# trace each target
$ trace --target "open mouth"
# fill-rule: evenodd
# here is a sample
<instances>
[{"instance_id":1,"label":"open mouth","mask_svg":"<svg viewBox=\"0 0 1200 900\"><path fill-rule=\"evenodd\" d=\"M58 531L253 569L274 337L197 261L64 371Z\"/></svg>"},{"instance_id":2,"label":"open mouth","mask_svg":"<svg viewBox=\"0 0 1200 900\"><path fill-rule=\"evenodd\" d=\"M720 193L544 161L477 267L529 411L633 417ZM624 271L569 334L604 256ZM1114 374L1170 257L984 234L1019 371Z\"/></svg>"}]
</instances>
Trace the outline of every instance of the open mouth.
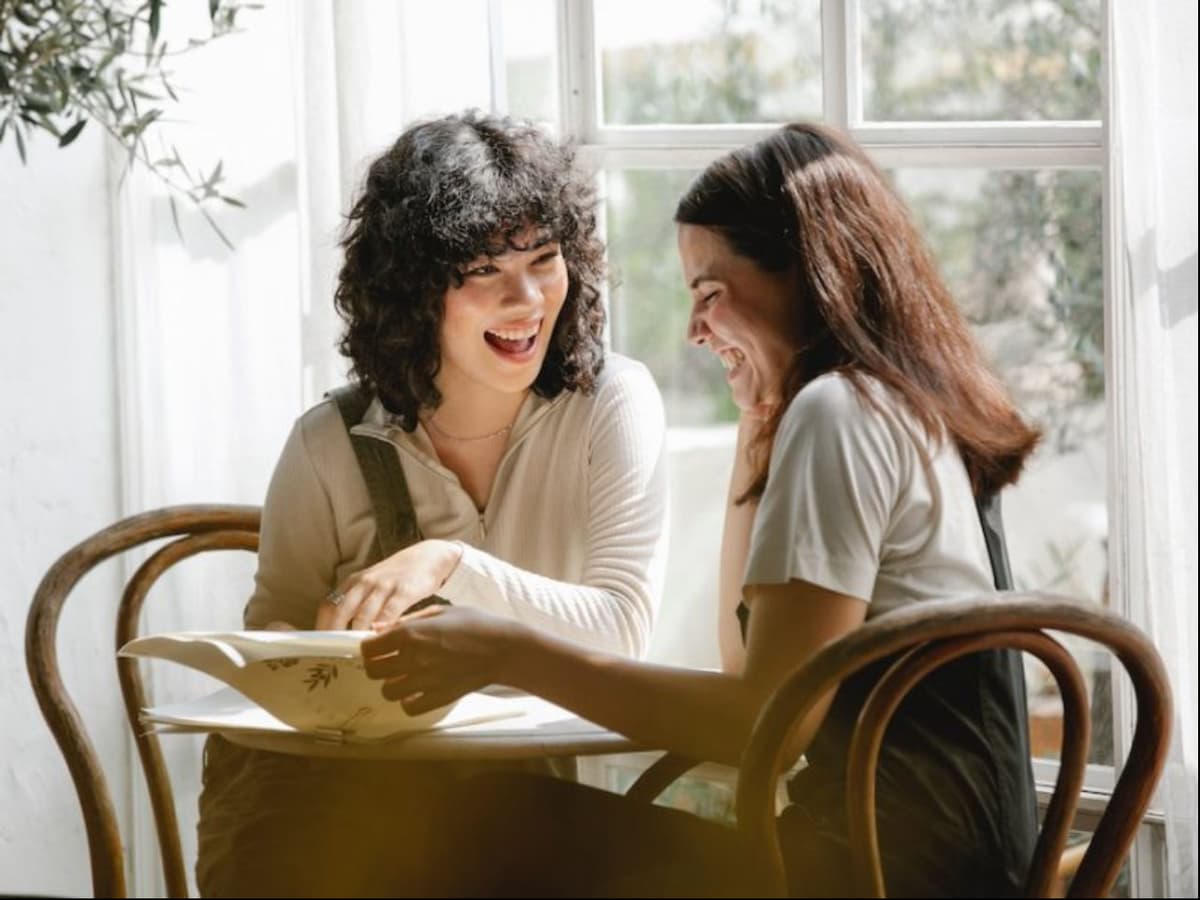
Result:
<instances>
[{"instance_id":1,"label":"open mouth","mask_svg":"<svg viewBox=\"0 0 1200 900\"><path fill-rule=\"evenodd\" d=\"M731 347L726 347L716 352L729 378L740 368L745 361L745 356L741 351Z\"/></svg>"},{"instance_id":2,"label":"open mouth","mask_svg":"<svg viewBox=\"0 0 1200 900\"><path fill-rule=\"evenodd\" d=\"M539 319L535 322L524 326L492 329L485 331L484 336L486 342L494 349L503 355L519 357L530 354L534 349L543 321Z\"/></svg>"}]
</instances>

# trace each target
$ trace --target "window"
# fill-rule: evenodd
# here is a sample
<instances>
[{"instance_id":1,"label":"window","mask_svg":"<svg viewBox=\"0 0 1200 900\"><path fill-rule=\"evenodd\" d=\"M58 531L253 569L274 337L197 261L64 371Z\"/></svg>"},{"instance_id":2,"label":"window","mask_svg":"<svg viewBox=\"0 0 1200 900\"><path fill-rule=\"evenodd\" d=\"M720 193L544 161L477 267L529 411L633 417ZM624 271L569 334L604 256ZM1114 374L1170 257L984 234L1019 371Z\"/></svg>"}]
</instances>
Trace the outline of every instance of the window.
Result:
<instances>
[{"instance_id":1,"label":"window","mask_svg":"<svg viewBox=\"0 0 1200 900\"><path fill-rule=\"evenodd\" d=\"M475 0L489 21L492 107L537 119L577 140L598 178L614 282L609 295L611 345L650 366L667 401L674 500L667 597L653 655L690 665L717 664L712 615L720 527L736 417L719 364L683 341L688 304L675 252L674 204L691 179L711 160L791 119L816 118L845 128L887 172L910 207L978 337L1023 410L1043 427L1046 437L1020 484L1003 499L1017 585L1108 602L1104 267L1104 0L977 0L675 0ZM1114 753L1113 694L1105 659L1096 661L1085 642L1071 645L1090 676L1096 720L1091 755L1093 788L1108 786ZM1038 756L1056 756L1061 725L1057 694L1047 673L1031 660L1027 669L1032 734Z\"/></svg>"},{"instance_id":2,"label":"window","mask_svg":"<svg viewBox=\"0 0 1200 900\"><path fill-rule=\"evenodd\" d=\"M1005 496L1010 548L1019 584L1104 601L1106 579L1106 539L1101 90L1102 9L1099 0L1014 4L998 0L969 5L941 0L825 0L714 0L647 4L608 0L560 6L560 126L580 140L601 181L614 286L610 297L613 347L648 363L664 391L671 431L674 510L669 600L655 652L698 664L716 664L714 639L696 629L696 606L711 601L712 576L695 562L715 559L723 485L729 464L736 414L717 364L682 341L688 305L676 261L671 213L682 190L708 161L790 119L815 117L846 127L886 170L909 205L981 342L1026 412L1045 428L1045 440L1019 487ZM1039 755L1056 755L1060 720L1055 692L1047 674L1031 661L1029 679L1032 728ZM1107 671L1098 662L1092 676L1101 721L1109 723ZM1091 756L1097 764L1112 761L1112 727L1098 727ZM1087 666L1091 652L1079 645L1078 656Z\"/></svg>"}]
</instances>

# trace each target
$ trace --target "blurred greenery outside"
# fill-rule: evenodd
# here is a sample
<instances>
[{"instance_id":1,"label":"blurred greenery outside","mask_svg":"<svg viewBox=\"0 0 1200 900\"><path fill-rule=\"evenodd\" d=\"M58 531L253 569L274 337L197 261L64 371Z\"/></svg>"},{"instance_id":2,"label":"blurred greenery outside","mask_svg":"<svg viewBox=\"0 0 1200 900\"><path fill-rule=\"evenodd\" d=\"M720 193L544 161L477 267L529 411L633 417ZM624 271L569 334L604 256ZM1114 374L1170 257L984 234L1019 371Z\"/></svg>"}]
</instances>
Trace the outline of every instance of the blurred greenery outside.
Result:
<instances>
[{"instance_id":1,"label":"blurred greenery outside","mask_svg":"<svg viewBox=\"0 0 1200 900\"><path fill-rule=\"evenodd\" d=\"M947 166L889 171L988 356L1025 413L1046 431L1026 479L1005 498L1008 533L1018 587L1046 589L1102 601L1106 577L1103 256L1100 169L975 169L954 167L954 149L947 149ZM1101 116L1100 0L863 0L860 10L863 110L867 121L1019 121L1098 120ZM821 20L818 0L695 0L677 10L685 37L599 47L603 120L618 125L762 123L821 118ZM697 172L686 169L609 169L601 173L612 279L610 298L614 349L646 362L659 382L672 426L689 430L737 420L721 368L711 356L684 343L690 299L683 286L675 246L674 206ZM1034 664L1030 672L1030 702L1038 755L1057 756L1057 699L1047 675ZM1093 762L1111 761L1111 732L1101 721L1094 730ZM596 6L597 16L635 15L636 4L612 0ZM536 81L528 67L509 65L509 90ZM704 484L690 487L723 501L723 490ZM1101 663L1095 677L1105 696L1107 676ZM1103 695L1094 706L1107 717Z\"/></svg>"}]
</instances>

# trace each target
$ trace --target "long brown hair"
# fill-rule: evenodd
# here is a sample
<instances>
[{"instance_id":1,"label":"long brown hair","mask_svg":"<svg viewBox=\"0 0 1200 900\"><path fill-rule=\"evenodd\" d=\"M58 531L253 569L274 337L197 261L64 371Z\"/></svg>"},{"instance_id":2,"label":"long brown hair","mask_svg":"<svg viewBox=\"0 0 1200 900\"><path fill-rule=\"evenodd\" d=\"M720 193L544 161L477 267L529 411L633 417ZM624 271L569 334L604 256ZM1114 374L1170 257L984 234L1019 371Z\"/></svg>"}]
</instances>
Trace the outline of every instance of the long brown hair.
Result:
<instances>
[{"instance_id":1,"label":"long brown hair","mask_svg":"<svg viewBox=\"0 0 1200 900\"><path fill-rule=\"evenodd\" d=\"M796 352L784 376L783 401L764 425L751 449L756 454L754 478L743 498L760 495L766 484L769 448L788 403L809 381L834 370L847 376L864 402L877 405L863 377L872 375L901 399L934 442L948 434L960 453L976 496L986 496L1015 481L1041 434L1022 420L1003 385L987 366L966 323L902 203L875 165L848 139L828 127L799 123L788 125L760 141L716 160L695 180L678 204L675 221L710 228L722 235L737 253L770 272L794 271L798 286L795 314Z\"/></svg>"}]
</instances>

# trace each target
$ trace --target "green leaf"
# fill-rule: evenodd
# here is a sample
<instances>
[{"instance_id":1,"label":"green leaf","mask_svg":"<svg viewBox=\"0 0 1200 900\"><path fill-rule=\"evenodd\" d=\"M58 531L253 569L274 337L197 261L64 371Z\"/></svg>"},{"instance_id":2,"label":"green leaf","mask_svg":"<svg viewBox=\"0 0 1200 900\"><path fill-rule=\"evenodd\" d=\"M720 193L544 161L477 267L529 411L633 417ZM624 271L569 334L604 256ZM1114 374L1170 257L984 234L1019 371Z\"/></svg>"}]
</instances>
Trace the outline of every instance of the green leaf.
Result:
<instances>
[{"instance_id":1,"label":"green leaf","mask_svg":"<svg viewBox=\"0 0 1200 900\"><path fill-rule=\"evenodd\" d=\"M24 5L18 3L12 10L12 14L23 24L30 27L37 27L39 23L36 15L28 10Z\"/></svg>"},{"instance_id":2,"label":"green leaf","mask_svg":"<svg viewBox=\"0 0 1200 900\"><path fill-rule=\"evenodd\" d=\"M210 226L220 239L231 252L235 251L235 247L224 233L210 214L200 205L199 210Z\"/></svg>"},{"instance_id":3,"label":"green leaf","mask_svg":"<svg viewBox=\"0 0 1200 900\"><path fill-rule=\"evenodd\" d=\"M87 119L81 118L65 133L62 136L59 141L59 147L65 147L72 143L79 135L87 123Z\"/></svg>"},{"instance_id":4,"label":"green leaf","mask_svg":"<svg viewBox=\"0 0 1200 900\"><path fill-rule=\"evenodd\" d=\"M186 177L190 180L191 179L191 175L183 161L176 146L171 146L173 157Z\"/></svg>"},{"instance_id":5,"label":"green leaf","mask_svg":"<svg viewBox=\"0 0 1200 900\"><path fill-rule=\"evenodd\" d=\"M169 196L169 205L173 224L177 235L181 242L183 241L183 235L180 224L177 205L174 196Z\"/></svg>"},{"instance_id":6,"label":"green leaf","mask_svg":"<svg viewBox=\"0 0 1200 900\"><path fill-rule=\"evenodd\" d=\"M102 73L123 50L118 48L118 44L114 44L101 58L93 70L96 75Z\"/></svg>"},{"instance_id":7,"label":"green leaf","mask_svg":"<svg viewBox=\"0 0 1200 900\"><path fill-rule=\"evenodd\" d=\"M146 128L161 116L162 110L155 109L147 112L141 115L134 124L135 134L140 136L144 132Z\"/></svg>"},{"instance_id":8,"label":"green leaf","mask_svg":"<svg viewBox=\"0 0 1200 900\"><path fill-rule=\"evenodd\" d=\"M19 123L14 123L14 133L16 140L19 155L23 165L27 162L25 143L22 135Z\"/></svg>"},{"instance_id":9,"label":"green leaf","mask_svg":"<svg viewBox=\"0 0 1200 900\"><path fill-rule=\"evenodd\" d=\"M150 0L149 25L150 40L152 44L157 38L159 33L161 22L161 14L162 0Z\"/></svg>"},{"instance_id":10,"label":"green leaf","mask_svg":"<svg viewBox=\"0 0 1200 900\"><path fill-rule=\"evenodd\" d=\"M220 195L220 199L225 203L231 206L242 209L246 209L246 204L236 198L224 195Z\"/></svg>"},{"instance_id":11,"label":"green leaf","mask_svg":"<svg viewBox=\"0 0 1200 900\"><path fill-rule=\"evenodd\" d=\"M215 19L220 7L220 0L209 0L209 8L210 20Z\"/></svg>"}]
</instances>

